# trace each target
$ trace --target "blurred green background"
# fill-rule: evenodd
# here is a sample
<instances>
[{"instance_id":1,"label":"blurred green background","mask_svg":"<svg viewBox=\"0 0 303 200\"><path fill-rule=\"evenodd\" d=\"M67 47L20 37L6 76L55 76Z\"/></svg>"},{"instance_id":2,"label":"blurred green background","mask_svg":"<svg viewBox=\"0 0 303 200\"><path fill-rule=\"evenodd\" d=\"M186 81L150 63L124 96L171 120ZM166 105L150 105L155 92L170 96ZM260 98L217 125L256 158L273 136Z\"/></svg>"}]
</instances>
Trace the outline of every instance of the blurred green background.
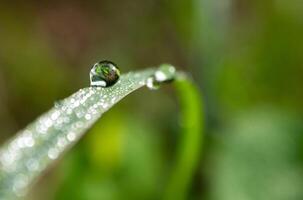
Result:
<instances>
[{"instance_id":1,"label":"blurred green background","mask_svg":"<svg viewBox=\"0 0 303 200\"><path fill-rule=\"evenodd\" d=\"M89 82L88 74L92 64L100 60L107 59L116 62L123 72L156 66L164 62L176 65L178 69L188 71L199 86L205 99L206 133L202 156L189 191L188 199L227 200L303 199L303 119L303 2L299 0L257 0L253 1L235 0L149 0L117 1L113 0L61 1L0 1L0 139L2 143L52 106L54 102L68 96L80 88L88 86ZM70 199L78 200L161 199L174 164L179 138L179 108L175 92L171 87L166 86L155 92L145 89L131 95L107 113L86 135L82 140L61 159L33 186L27 199L61 200Z\"/></svg>"}]
</instances>

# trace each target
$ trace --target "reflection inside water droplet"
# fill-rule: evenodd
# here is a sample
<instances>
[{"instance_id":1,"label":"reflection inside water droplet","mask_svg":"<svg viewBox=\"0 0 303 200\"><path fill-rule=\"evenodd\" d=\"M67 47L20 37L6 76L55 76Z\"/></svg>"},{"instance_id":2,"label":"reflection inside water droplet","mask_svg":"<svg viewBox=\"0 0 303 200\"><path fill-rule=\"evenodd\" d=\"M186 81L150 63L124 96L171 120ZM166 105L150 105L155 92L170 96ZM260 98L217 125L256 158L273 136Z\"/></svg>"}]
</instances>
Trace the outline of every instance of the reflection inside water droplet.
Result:
<instances>
[{"instance_id":1,"label":"reflection inside water droplet","mask_svg":"<svg viewBox=\"0 0 303 200\"><path fill-rule=\"evenodd\" d=\"M120 71L116 64L110 61L100 61L93 66L90 72L90 85L93 86L108 87L114 85L119 79L120 75Z\"/></svg>"}]
</instances>

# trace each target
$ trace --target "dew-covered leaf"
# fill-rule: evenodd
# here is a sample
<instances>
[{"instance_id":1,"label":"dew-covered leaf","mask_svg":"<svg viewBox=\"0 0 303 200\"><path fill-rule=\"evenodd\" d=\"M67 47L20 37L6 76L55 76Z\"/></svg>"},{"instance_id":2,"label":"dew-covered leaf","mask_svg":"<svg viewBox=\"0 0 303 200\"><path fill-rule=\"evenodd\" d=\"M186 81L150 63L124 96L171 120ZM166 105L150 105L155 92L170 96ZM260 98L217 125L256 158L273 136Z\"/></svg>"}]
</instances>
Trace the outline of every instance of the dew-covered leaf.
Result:
<instances>
[{"instance_id":1,"label":"dew-covered leaf","mask_svg":"<svg viewBox=\"0 0 303 200\"><path fill-rule=\"evenodd\" d=\"M93 86L81 89L69 97L60 101L56 102L53 108L38 118L1 147L0 152L0 199L14 199L24 196L29 188L45 169L49 166L68 149L79 140L84 133L107 111L124 97L134 91L146 85L150 89L156 89L163 83L169 83L176 79L176 87L181 101L184 118L183 131L184 136L180 142L180 148L171 175L167 190L164 195L166 199L184 199L191 182L194 171L199 159L199 154L202 138L202 129L203 119L201 113L201 101L198 89L187 79L185 74L180 72L176 72L174 67L167 64L163 64L157 69L149 69L138 72L131 72L120 76L119 72L110 67L111 72L106 69L103 73L112 75L117 72L117 77L108 82L110 77L102 77L103 74L97 73L90 74L91 82ZM107 83L102 85L96 84L92 78L94 76L99 76ZM99 78L95 79L100 82Z\"/></svg>"},{"instance_id":2,"label":"dew-covered leaf","mask_svg":"<svg viewBox=\"0 0 303 200\"><path fill-rule=\"evenodd\" d=\"M104 113L128 94L140 88L146 84L146 80L152 76L156 70L154 68L139 72L131 72L121 76L118 82L111 87L89 87L81 89L66 99L56 102L54 107L18 133L14 138L2 146L0 153L0 197L6 199L15 198L18 196L23 196L31 183L38 177L40 173L62 154L66 150L72 146L101 116Z\"/></svg>"}]
</instances>

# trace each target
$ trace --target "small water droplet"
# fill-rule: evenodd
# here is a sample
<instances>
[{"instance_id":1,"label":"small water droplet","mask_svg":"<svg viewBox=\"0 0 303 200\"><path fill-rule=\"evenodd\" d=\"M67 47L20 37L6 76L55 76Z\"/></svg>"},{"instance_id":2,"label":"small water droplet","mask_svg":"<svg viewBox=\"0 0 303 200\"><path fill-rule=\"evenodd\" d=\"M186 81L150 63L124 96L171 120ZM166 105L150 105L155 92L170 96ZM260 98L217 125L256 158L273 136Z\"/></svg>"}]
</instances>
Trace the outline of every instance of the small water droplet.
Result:
<instances>
[{"instance_id":1,"label":"small water droplet","mask_svg":"<svg viewBox=\"0 0 303 200\"><path fill-rule=\"evenodd\" d=\"M55 120L60 116L60 112L59 111L55 111L55 112L51 114L51 119L54 120Z\"/></svg>"},{"instance_id":2,"label":"small water droplet","mask_svg":"<svg viewBox=\"0 0 303 200\"><path fill-rule=\"evenodd\" d=\"M110 86L114 85L119 79L120 75L120 71L116 64L110 61L100 61L93 66L90 72L90 82L91 86L109 87Z\"/></svg>"},{"instance_id":3,"label":"small water droplet","mask_svg":"<svg viewBox=\"0 0 303 200\"><path fill-rule=\"evenodd\" d=\"M146 81L146 85L149 89L154 90L159 89L160 85L160 83L156 81L154 77L149 77Z\"/></svg>"},{"instance_id":4,"label":"small water droplet","mask_svg":"<svg viewBox=\"0 0 303 200\"><path fill-rule=\"evenodd\" d=\"M59 146L57 147L64 148L67 143L67 139L66 141L65 137L62 137L58 138L57 144Z\"/></svg>"},{"instance_id":5,"label":"small water droplet","mask_svg":"<svg viewBox=\"0 0 303 200\"><path fill-rule=\"evenodd\" d=\"M27 147L31 147L34 146L35 142L31 136L27 136L29 137L24 138L24 142Z\"/></svg>"},{"instance_id":6,"label":"small water droplet","mask_svg":"<svg viewBox=\"0 0 303 200\"><path fill-rule=\"evenodd\" d=\"M146 80L146 86L150 89L154 90L159 88L162 83L170 82L174 80L176 72L175 68L172 65L168 64L162 64L154 74Z\"/></svg>"},{"instance_id":7,"label":"small water droplet","mask_svg":"<svg viewBox=\"0 0 303 200\"><path fill-rule=\"evenodd\" d=\"M54 106L55 108L59 108L63 105L63 101L61 100L56 101L54 102Z\"/></svg>"},{"instance_id":8,"label":"small water droplet","mask_svg":"<svg viewBox=\"0 0 303 200\"><path fill-rule=\"evenodd\" d=\"M90 114L86 114L85 117L86 120L90 120L91 119L91 115Z\"/></svg>"},{"instance_id":9,"label":"small water droplet","mask_svg":"<svg viewBox=\"0 0 303 200\"><path fill-rule=\"evenodd\" d=\"M48 155L49 158L54 160L55 159L59 156L59 152L58 149L54 148L51 148L50 150L49 148Z\"/></svg>"},{"instance_id":10,"label":"small water droplet","mask_svg":"<svg viewBox=\"0 0 303 200\"><path fill-rule=\"evenodd\" d=\"M159 82L165 82L172 81L175 77L176 70L172 65L168 64L162 64L155 73L154 76L156 81Z\"/></svg>"},{"instance_id":11,"label":"small water droplet","mask_svg":"<svg viewBox=\"0 0 303 200\"><path fill-rule=\"evenodd\" d=\"M26 167L29 168L27 169L31 171L35 171L39 169L39 162L38 161L34 159L31 159L26 162Z\"/></svg>"},{"instance_id":12,"label":"small water droplet","mask_svg":"<svg viewBox=\"0 0 303 200\"><path fill-rule=\"evenodd\" d=\"M105 109L107 109L109 105L108 103L103 103L101 106Z\"/></svg>"},{"instance_id":13,"label":"small water droplet","mask_svg":"<svg viewBox=\"0 0 303 200\"><path fill-rule=\"evenodd\" d=\"M74 141L76 138L76 136L74 132L70 132L69 134L68 132L67 139L70 141Z\"/></svg>"}]
</instances>

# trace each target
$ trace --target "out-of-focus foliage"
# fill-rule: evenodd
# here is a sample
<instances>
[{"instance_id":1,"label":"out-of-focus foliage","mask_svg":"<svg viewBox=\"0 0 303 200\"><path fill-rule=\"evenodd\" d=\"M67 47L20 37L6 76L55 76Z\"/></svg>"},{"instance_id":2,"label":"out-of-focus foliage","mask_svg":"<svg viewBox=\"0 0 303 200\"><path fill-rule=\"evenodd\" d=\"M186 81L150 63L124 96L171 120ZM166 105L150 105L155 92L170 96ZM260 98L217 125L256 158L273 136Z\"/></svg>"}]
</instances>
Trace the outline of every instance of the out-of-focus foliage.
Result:
<instances>
[{"instance_id":1,"label":"out-of-focus foliage","mask_svg":"<svg viewBox=\"0 0 303 200\"><path fill-rule=\"evenodd\" d=\"M295 117L288 117L289 113L280 113L274 109L263 107L263 109L257 109L236 115L225 129L222 137L218 137L218 143L214 148L215 170L210 171L213 178L211 181L214 186L212 192L214 199L230 199L234 200L241 199L302 199L303 195L301 186L303 185L303 172L302 151L303 137L302 133L303 129L302 123Z\"/></svg>"},{"instance_id":2,"label":"out-of-focus foliage","mask_svg":"<svg viewBox=\"0 0 303 200\"><path fill-rule=\"evenodd\" d=\"M201 161L200 169L195 172L195 180L191 185L190 199L291 199L300 199L303 192L297 188L302 186L303 176L300 171L302 159L301 127L303 110L303 55L303 5L300 0L286 1L281 0L257 1L228 0L224 1L202 0L152 0L140 1L89 0L85 1L54 1L46 2L29 1L16 3L3 1L0 5L0 112L1 141L5 140L51 106L53 102L66 96L88 84L89 65L100 59L114 60L123 71L152 66L165 62L174 64L189 72L198 83L206 99L207 138L205 142L204 157ZM175 100L173 91L165 88L159 92L144 91L126 100L90 131L86 137L33 187L29 199L96 199L103 197L107 199L156 199L160 197L167 183L168 174L172 170L178 142L178 104Z\"/></svg>"},{"instance_id":3,"label":"out-of-focus foliage","mask_svg":"<svg viewBox=\"0 0 303 200\"><path fill-rule=\"evenodd\" d=\"M75 151L73 155L69 155L69 159L58 173L59 176L63 175L64 181L61 183L59 191L55 199L65 199L69 198L76 199L143 199L148 197L149 200L158 196L161 188L156 182L160 181L157 177L163 176L163 157L160 150L163 149L163 144L158 144L159 135L155 129L149 124L143 124L133 119L127 114L117 114L119 113L104 118L87 135L85 141L78 145L83 148L85 153ZM80 169L70 170L70 165L81 166ZM74 190L75 183L78 189ZM141 130L147 130L145 133ZM111 118L115 115L115 119Z\"/></svg>"}]
</instances>

